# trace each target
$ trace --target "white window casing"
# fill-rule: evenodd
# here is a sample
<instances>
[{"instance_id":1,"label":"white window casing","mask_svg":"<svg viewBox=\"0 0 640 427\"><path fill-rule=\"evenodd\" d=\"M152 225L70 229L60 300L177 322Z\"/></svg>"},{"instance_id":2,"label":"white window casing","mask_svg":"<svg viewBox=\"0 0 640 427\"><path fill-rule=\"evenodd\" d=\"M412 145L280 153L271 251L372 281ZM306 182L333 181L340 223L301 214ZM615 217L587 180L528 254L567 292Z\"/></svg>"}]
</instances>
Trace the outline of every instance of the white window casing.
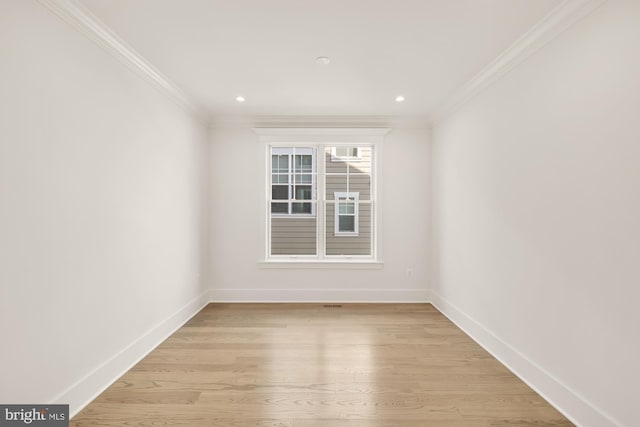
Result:
<instances>
[{"instance_id":1,"label":"white window casing","mask_svg":"<svg viewBox=\"0 0 640 427\"><path fill-rule=\"evenodd\" d=\"M386 128L254 128L254 132L258 135L265 154L265 191L261 203L262 228L264 254L259 263L260 268L340 268L382 268L383 263L382 220L382 177L379 172L382 166L383 139L390 129ZM313 152L312 191L311 200L304 198L304 203L311 203L313 209L311 214L295 214L289 207L286 214L271 213L272 191L272 177L283 172L279 170L272 174L272 155L286 155L305 154ZM312 255L271 255L271 222L273 218L290 218L314 220L316 230L316 239L317 251ZM362 159L361 147L370 147L367 153L371 152L370 194L364 201L360 192L351 190L332 192L330 200L325 187L325 166L334 161L348 163ZM339 255L346 252L336 252L336 255L329 255L326 247L328 236L334 236L338 239L345 239L362 234L361 223L356 224L356 220L360 217L363 202L367 209L368 221L366 230L370 235L370 254L364 255ZM353 228L348 231L339 229L340 216L353 216ZM349 197L353 203L347 213L340 215L339 197ZM324 217L332 212L333 230L326 230L329 218ZM295 195L289 194L286 202L296 202ZM289 162L287 174L293 175L295 171ZM350 224L349 220L344 220L342 224ZM340 154L352 154L341 158ZM290 179L287 184L291 187L293 184ZM345 147L351 150L335 149ZM334 210L327 212L330 206ZM345 192L346 196L338 195Z\"/></svg>"}]
</instances>

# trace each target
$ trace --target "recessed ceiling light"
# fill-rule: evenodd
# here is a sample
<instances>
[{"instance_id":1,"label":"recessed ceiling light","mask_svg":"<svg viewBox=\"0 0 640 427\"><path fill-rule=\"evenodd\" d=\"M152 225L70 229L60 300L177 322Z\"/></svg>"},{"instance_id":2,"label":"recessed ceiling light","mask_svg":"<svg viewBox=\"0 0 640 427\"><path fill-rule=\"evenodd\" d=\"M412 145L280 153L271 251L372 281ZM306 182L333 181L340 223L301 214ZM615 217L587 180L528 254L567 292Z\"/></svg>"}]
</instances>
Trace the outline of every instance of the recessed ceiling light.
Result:
<instances>
[{"instance_id":1,"label":"recessed ceiling light","mask_svg":"<svg viewBox=\"0 0 640 427\"><path fill-rule=\"evenodd\" d=\"M330 58L325 56L320 56L316 58L316 63L319 65L328 65L330 62Z\"/></svg>"},{"instance_id":2,"label":"recessed ceiling light","mask_svg":"<svg viewBox=\"0 0 640 427\"><path fill-rule=\"evenodd\" d=\"M400 103L404 101L405 101L405 97L401 95L400 95L395 98L396 103L397 102Z\"/></svg>"},{"instance_id":3,"label":"recessed ceiling light","mask_svg":"<svg viewBox=\"0 0 640 427\"><path fill-rule=\"evenodd\" d=\"M242 96L237 96L236 99L237 102L245 102L245 98Z\"/></svg>"}]
</instances>

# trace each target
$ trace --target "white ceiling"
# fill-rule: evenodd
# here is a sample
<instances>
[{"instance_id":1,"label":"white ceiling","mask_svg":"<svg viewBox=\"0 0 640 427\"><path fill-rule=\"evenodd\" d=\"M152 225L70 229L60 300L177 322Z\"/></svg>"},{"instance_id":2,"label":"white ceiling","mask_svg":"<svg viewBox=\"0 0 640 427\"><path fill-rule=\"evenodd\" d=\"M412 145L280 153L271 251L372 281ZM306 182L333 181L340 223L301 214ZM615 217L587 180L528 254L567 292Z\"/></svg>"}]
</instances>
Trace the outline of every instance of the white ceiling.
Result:
<instances>
[{"instance_id":1,"label":"white ceiling","mask_svg":"<svg viewBox=\"0 0 640 427\"><path fill-rule=\"evenodd\" d=\"M89 10L212 115L321 115L426 116L559 4L561 0L200 0L80 0ZM317 56L331 57L330 65L322 67L314 63ZM403 104L393 100L400 93L407 98ZM241 94L247 99L241 104L234 99Z\"/></svg>"}]
</instances>

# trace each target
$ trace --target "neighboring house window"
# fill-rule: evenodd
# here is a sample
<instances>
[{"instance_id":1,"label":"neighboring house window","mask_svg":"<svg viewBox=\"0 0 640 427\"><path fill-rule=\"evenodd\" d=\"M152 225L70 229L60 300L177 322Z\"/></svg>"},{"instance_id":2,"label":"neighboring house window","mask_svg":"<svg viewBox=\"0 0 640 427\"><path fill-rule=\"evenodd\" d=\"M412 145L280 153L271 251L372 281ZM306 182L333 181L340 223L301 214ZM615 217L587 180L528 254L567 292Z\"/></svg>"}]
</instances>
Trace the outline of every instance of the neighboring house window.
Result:
<instances>
[{"instance_id":1,"label":"neighboring house window","mask_svg":"<svg viewBox=\"0 0 640 427\"><path fill-rule=\"evenodd\" d=\"M273 147L271 154L271 214L276 215L314 215L315 211L313 202L315 191L315 150L311 148L285 148Z\"/></svg>"},{"instance_id":2,"label":"neighboring house window","mask_svg":"<svg viewBox=\"0 0 640 427\"><path fill-rule=\"evenodd\" d=\"M334 234L337 236L358 236L359 214L359 192L335 192L334 195L337 208L335 209L334 230Z\"/></svg>"},{"instance_id":3,"label":"neighboring house window","mask_svg":"<svg viewBox=\"0 0 640 427\"><path fill-rule=\"evenodd\" d=\"M331 160L334 161L349 161L347 160L356 161L361 160L361 151L360 147L341 146L339 147L332 147L331 152Z\"/></svg>"},{"instance_id":4,"label":"neighboring house window","mask_svg":"<svg viewBox=\"0 0 640 427\"><path fill-rule=\"evenodd\" d=\"M380 224L378 217L381 185L376 176L376 165L381 162L380 149L383 137L390 129L382 128L333 128L329 129L257 128L256 132L265 145L267 175L265 209L265 264L284 266L288 263L325 262L329 268L338 263L380 264L381 249Z\"/></svg>"}]
</instances>

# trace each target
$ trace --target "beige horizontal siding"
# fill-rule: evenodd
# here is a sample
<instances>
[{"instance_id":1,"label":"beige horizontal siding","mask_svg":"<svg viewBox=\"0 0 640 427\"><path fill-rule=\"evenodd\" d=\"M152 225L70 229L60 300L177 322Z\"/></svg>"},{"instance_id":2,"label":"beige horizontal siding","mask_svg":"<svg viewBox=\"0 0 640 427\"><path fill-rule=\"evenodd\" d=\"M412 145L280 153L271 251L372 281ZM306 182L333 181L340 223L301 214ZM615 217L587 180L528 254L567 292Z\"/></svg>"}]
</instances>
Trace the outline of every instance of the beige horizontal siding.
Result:
<instances>
[{"instance_id":1,"label":"beige horizontal siding","mask_svg":"<svg viewBox=\"0 0 640 427\"><path fill-rule=\"evenodd\" d=\"M371 233L372 225L371 204L359 203L359 232L358 236L336 236L334 228L335 226L335 204L327 204L326 209L326 255L371 255Z\"/></svg>"},{"instance_id":2,"label":"beige horizontal siding","mask_svg":"<svg viewBox=\"0 0 640 427\"><path fill-rule=\"evenodd\" d=\"M334 200L334 192L358 192L360 200L370 200L371 190L371 177L368 175L349 175L348 184L347 186L347 175L331 175L326 177L325 185L326 187L326 200Z\"/></svg>"},{"instance_id":3,"label":"beige horizontal siding","mask_svg":"<svg viewBox=\"0 0 640 427\"><path fill-rule=\"evenodd\" d=\"M316 218L278 218L276 217L271 219L271 253L274 255L316 255Z\"/></svg>"}]
</instances>

